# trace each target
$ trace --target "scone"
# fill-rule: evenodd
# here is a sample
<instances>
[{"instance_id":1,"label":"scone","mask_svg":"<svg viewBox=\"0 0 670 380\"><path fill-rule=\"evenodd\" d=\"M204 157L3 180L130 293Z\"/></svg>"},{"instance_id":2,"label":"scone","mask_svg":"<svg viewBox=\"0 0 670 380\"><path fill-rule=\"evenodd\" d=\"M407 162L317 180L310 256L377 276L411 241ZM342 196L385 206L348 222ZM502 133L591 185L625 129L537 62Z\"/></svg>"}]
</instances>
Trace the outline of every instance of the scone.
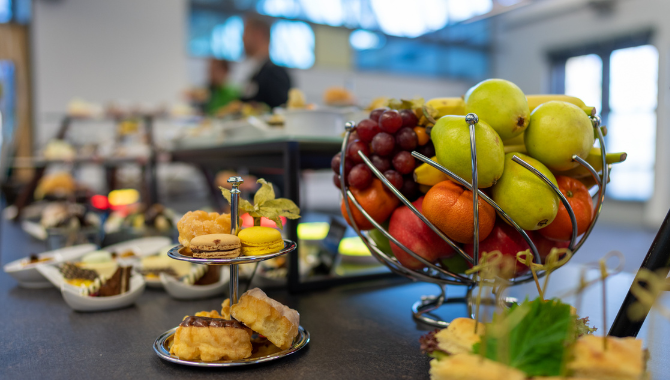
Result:
<instances>
[{"instance_id":1,"label":"scone","mask_svg":"<svg viewBox=\"0 0 670 380\"><path fill-rule=\"evenodd\" d=\"M235 360L247 358L252 354L251 333L242 324L236 321L213 318L189 316L181 322L174 335L174 341L169 353L185 360L200 360L204 362L209 362L223 360Z\"/></svg>"},{"instance_id":2,"label":"scone","mask_svg":"<svg viewBox=\"0 0 670 380\"><path fill-rule=\"evenodd\" d=\"M298 333L299 321L299 313L296 311L268 297L263 291L258 288L254 288L246 292L240 297L239 302L231 307L231 316L237 320L243 323L254 331L266 337L274 344L284 350L290 348L294 339Z\"/></svg>"},{"instance_id":3,"label":"scone","mask_svg":"<svg viewBox=\"0 0 670 380\"><path fill-rule=\"evenodd\" d=\"M200 258L234 258L240 256L240 240L237 236L229 234L208 234L194 237L190 242L190 249L193 253L193 257Z\"/></svg>"}]
</instances>

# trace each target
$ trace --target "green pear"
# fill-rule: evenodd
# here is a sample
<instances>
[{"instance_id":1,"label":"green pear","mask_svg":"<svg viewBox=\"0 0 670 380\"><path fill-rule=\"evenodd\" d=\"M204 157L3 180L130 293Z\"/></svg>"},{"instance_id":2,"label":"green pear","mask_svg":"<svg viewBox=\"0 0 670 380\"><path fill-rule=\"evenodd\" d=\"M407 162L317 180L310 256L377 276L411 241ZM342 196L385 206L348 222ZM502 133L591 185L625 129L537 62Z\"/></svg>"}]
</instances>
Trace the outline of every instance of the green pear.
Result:
<instances>
[{"instance_id":1,"label":"green pear","mask_svg":"<svg viewBox=\"0 0 670 380\"><path fill-rule=\"evenodd\" d=\"M374 228L368 232L368 236L374 241L376 245L379 249L390 257L395 257L391 248L389 239L381 233L378 229ZM388 231L389 222L382 223L383 228Z\"/></svg>"},{"instance_id":2,"label":"green pear","mask_svg":"<svg viewBox=\"0 0 670 380\"><path fill-rule=\"evenodd\" d=\"M556 179L549 169L537 160L522 153L507 153L505 157L504 171L502 176L492 189L492 198L523 230L537 230L546 226L553 221L557 214L560 200L558 196L550 186L540 178L526 168L511 159L515 155L538 170L557 186Z\"/></svg>"},{"instance_id":3,"label":"green pear","mask_svg":"<svg viewBox=\"0 0 670 380\"><path fill-rule=\"evenodd\" d=\"M464 97L466 113L475 113L482 120L488 123L498 134L504 140L508 140L520 134L528 127L530 116L530 111L526 97L520 88L513 83L509 81L501 79L489 79L481 82L468 90Z\"/></svg>"},{"instance_id":4,"label":"green pear","mask_svg":"<svg viewBox=\"0 0 670 380\"><path fill-rule=\"evenodd\" d=\"M472 184L472 169L469 125L465 120L465 116L454 116L448 115L441 118L437 121L431 132L431 138L434 144L438 163ZM478 177L478 188L486 188L494 185L503 173L504 163L504 150L502 141L498 135L487 123L480 120L475 127L475 131Z\"/></svg>"},{"instance_id":5,"label":"green pear","mask_svg":"<svg viewBox=\"0 0 670 380\"><path fill-rule=\"evenodd\" d=\"M541 162L552 170L561 171L569 170L580 165L572 160L574 154L586 159L594 143L594 133L591 121L581 108L569 103L561 101L549 101L536 108L531 115L531 122L524 135L524 139L528 154Z\"/></svg>"}]
</instances>

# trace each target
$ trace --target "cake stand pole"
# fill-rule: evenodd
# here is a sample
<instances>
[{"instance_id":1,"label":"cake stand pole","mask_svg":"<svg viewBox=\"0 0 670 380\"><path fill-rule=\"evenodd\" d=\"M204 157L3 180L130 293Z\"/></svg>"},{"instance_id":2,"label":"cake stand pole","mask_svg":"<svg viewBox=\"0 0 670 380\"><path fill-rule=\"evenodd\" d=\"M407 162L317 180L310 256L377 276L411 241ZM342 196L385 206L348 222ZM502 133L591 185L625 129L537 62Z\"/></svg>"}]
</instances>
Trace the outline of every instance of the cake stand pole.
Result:
<instances>
[{"instance_id":1,"label":"cake stand pole","mask_svg":"<svg viewBox=\"0 0 670 380\"><path fill-rule=\"evenodd\" d=\"M233 176L226 181L232 185L231 196L231 214L230 218L231 222L231 234L236 236L239 231L239 201L240 193L239 186L243 183L243 179L238 176ZM230 298L230 307L238 302L239 274L238 264L230 264L230 271L229 288Z\"/></svg>"}]
</instances>

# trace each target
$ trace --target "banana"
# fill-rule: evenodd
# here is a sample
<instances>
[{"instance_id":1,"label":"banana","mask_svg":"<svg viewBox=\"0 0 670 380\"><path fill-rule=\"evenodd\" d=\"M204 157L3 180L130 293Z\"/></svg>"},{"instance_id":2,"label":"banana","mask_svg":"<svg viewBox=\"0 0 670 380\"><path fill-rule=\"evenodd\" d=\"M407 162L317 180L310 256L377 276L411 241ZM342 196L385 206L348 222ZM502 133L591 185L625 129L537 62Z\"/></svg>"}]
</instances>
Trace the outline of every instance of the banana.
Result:
<instances>
[{"instance_id":1,"label":"banana","mask_svg":"<svg viewBox=\"0 0 670 380\"><path fill-rule=\"evenodd\" d=\"M577 179L581 182L589 189L597 185L595 180L592 176L588 176L588 177L579 178ZM611 176L608 176L608 180L607 183L609 183L611 179Z\"/></svg>"},{"instance_id":2,"label":"banana","mask_svg":"<svg viewBox=\"0 0 670 380\"><path fill-rule=\"evenodd\" d=\"M444 97L440 98L435 98L430 100L426 102L426 106L432 107L438 112L438 116L434 119L447 115L465 115L465 104L463 99L459 97Z\"/></svg>"},{"instance_id":3,"label":"banana","mask_svg":"<svg viewBox=\"0 0 670 380\"><path fill-rule=\"evenodd\" d=\"M598 172L601 172L603 168L601 152L600 148L592 148L585 160ZM560 172L556 172L556 174L577 178L593 177L591 174L586 168L580 165L568 171ZM607 164L619 163L625 161L627 157L627 153L623 152L619 152L615 153L606 153L606 160Z\"/></svg>"},{"instance_id":4,"label":"banana","mask_svg":"<svg viewBox=\"0 0 670 380\"><path fill-rule=\"evenodd\" d=\"M447 175L435 168L426 163L423 163L414 170L414 181L419 184L422 185L432 186L438 183L450 179ZM437 162L436 156L431 158L433 161Z\"/></svg>"},{"instance_id":5,"label":"banana","mask_svg":"<svg viewBox=\"0 0 670 380\"><path fill-rule=\"evenodd\" d=\"M556 94L543 94L541 95L527 95L528 104L531 112L540 105L549 101L555 100L562 101L573 104L583 109L587 115L595 116L596 112L595 107L588 106L580 99L576 97L566 95Z\"/></svg>"}]
</instances>

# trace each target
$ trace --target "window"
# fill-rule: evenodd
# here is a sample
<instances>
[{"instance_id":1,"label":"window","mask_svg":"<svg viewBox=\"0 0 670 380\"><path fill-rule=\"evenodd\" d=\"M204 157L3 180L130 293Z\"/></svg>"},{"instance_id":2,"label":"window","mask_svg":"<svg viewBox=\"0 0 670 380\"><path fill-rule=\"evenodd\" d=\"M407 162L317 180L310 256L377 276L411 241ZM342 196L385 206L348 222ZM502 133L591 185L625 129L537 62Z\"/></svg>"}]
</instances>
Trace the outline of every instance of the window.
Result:
<instances>
[{"instance_id":1,"label":"window","mask_svg":"<svg viewBox=\"0 0 670 380\"><path fill-rule=\"evenodd\" d=\"M188 43L191 56L215 56L235 61L243 58L237 18L248 11L277 18L272 30L271 59L277 64L294 68L310 68L315 62L314 52L315 38L310 23L347 28L351 30L350 41L353 65L358 70L456 78L479 82L489 76L492 26L488 19L466 24L461 21L489 12L495 7L511 5L520 0L418 0L411 2L404 0L237 0L223 2L212 0L190 0L191 8Z\"/></svg>"},{"instance_id":2,"label":"window","mask_svg":"<svg viewBox=\"0 0 670 380\"><path fill-rule=\"evenodd\" d=\"M271 30L270 57L275 64L293 68L306 69L312 67L315 61L314 50L315 38L312 29L308 24L298 21L276 21L273 25Z\"/></svg>"},{"instance_id":3,"label":"window","mask_svg":"<svg viewBox=\"0 0 670 380\"><path fill-rule=\"evenodd\" d=\"M6 23L12 20L12 5L11 0L0 0L0 23Z\"/></svg>"},{"instance_id":4,"label":"window","mask_svg":"<svg viewBox=\"0 0 670 380\"><path fill-rule=\"evenodd\" d=\"M213 56L217 58L222 58L231 61L239 61L244 56L244 52L242 40L242 36L244 28L244 22L240 16L232 16L223 23L215 26L211 33L210 45L210 50Z\"/></svg>"},{"instance_id":5,"label":"window","mask_svg":"<svg viewBox=\"0 0 670 380\"><path fill-rule=\"evenodd\" d=\"M611 179L607 192L608 196L615 199L634 201L647 201L653 193L654 180L656 128L656 115L658 88L658 50L653 46L647 44L649 33L615 41L555 54L553 58L554 63L552 83L552 92L577 96L590 105L597 107L608 130L605 140L609 152L627 152L628 156L625 162L613 165Z\"/></svg>"}]
</instances>

